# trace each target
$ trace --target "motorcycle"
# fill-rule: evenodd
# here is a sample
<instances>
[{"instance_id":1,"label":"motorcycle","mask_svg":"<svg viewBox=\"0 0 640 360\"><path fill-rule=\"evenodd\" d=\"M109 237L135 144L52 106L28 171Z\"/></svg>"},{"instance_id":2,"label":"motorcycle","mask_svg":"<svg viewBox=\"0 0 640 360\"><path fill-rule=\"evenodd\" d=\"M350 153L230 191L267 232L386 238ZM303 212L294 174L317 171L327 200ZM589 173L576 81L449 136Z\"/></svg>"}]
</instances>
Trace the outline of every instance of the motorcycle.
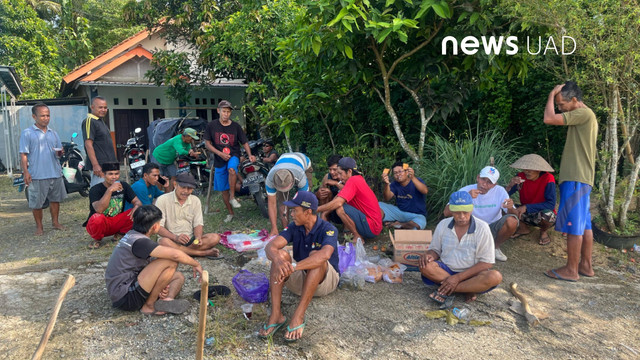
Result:
<instances>
[{"instance_id":1,"label":"motorcycle","mask_svg":"<svg viewBox=\"0 0 640 360\"><path fill-rule=\"evenodd\" d=\"M269 167L265 163L260 160L264 155L262 153L262 147L266 139L260 139L249 141L249 146L252 153L256 158L256 162L251 162L245 153L244 148L241 150L244 160L241 165L240 171L243 178L242 185L243 189L247 189L249 193L253 196L255 202L263 217L268 218L268 212L267 197L265 183L269 171Z\"/></svg>"},{"instance_id":2,"label":"motorcycle","mask_svg":"<svg viewBox=\"0 0 640 360\"><path fill-rule=\"evenodd\" d=\"M141 135L142 129L140 128L136 128L131 138L128 139L123 153L125 164L125 168L129 168L125 175L126 182L131 183L135 182L143 177L143 167L146 163L146 153L143 139L143 135Z\"/></svg>"},{"instance_id":3,"label":"motorcycle","mask_svg":"<svg viewBox=\"0 0 640 360\"><path fill-rule=\"evenodd\" d=\"M211 170L207 168L207 154L204 141L201 141L193 150L200 153L194 157L186 155L180 156L176 159L177 170L177 174L185 172L191 172L196 181L196 187L192 193L197 196L202 194L207 190Z\"/></svg>"}]
</instances>

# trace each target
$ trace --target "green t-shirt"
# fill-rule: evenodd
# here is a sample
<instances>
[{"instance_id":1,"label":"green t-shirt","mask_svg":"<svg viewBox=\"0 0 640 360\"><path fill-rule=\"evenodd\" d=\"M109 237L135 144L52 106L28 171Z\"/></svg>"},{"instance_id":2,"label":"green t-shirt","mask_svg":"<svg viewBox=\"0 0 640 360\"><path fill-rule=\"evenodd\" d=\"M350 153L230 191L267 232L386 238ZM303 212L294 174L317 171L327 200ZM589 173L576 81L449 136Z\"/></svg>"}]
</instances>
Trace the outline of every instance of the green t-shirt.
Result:
<instances>
[{"instance_id":1,"label":"green t-shirt","mask_svg":"<svg viewBox=\"0 0 640 360\"><path fill-rule=\"evenodd\" d=\"M567 136L560 167L559 179L559 183L566 181L574 181L584 183L593 186L595 177L596 145L598 128L598 124L595 115L591 109L587 108L579 108L572 111L563 113L564 122L568 129Z\"/></svg>"},{"instance_id":2,"label":"green t-shirt","mask_svg":"<svg viewBox=\"0 0 640 360\"><path fill-rule=\"evenodd\" d=\"M153 155L159 164L164 165L169 165L173 163L178 155L187 155L191 148L191 144L182 142L182 135L178 134L155 148Z\"/></svg>"}]
</instances>

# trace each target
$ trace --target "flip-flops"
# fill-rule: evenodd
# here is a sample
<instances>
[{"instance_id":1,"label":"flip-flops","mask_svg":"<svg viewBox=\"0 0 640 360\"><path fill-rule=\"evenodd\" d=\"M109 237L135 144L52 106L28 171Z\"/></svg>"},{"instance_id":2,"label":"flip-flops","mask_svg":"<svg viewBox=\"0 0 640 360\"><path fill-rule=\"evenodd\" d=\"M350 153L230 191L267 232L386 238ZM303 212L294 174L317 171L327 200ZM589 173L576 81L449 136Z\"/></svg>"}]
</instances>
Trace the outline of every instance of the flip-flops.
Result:
<instances>
[{"instance_id":1,"label":"flip-flops","mask_svg":"<svg viewBox=\"0 0 640 360\"><path fill-rule=\"evenodd\" d=\"M293 328L290 328L287 324L287 333L291 333L299 329L304 329L304 328L306 324L306 319L305 319L302 324L297 326ZM297 339L287 338L285 333L284 341L291 343L292 342L295 342L300 339Z\"/></svg>"},{"instance_id":2,"label":"flip-flops","mask_svg":"<svg viewBox=\"0 0 640 360\"><path fill-rule=\"evenodd\" d=\"M219 256L206 256L207 259L214 260L220 260L225 258L225 256L221 254L217 255Z\"/></svg>"},{"instance_id":3,"label":"flip-flops","mask_svg":"<svg viewBox=\"0 0 640 360\"><path fill-rule=\"evenodd\" d=\"M548 272L544 272L545 276L556 280L560 280L570 282L577 282L577 280L565 278L560 275L556 272L556 269L552 269L549 271L555 276L551 276Z\"/></svg>"},{"instance_id":4,"label":"flip-flops","mask_svg":"<svg viewBox=\"0 0 640 360\"><path fill-rule=\"evenodd\" d=\"M230 295L231 291L228 287L220 285L211 285L208 289L208 298L212 298L216 296L226 296ZM200 301L201 293L200 289L193 294L193 298L198 301Z\"/></svg>"},{"instance_id":5,"label":"flip-flops","mask_svg":"<svg viewBox=\"0 0 640 360\"><path fill-rule=\"evenodd\" d=\"M263 329L265 332L272 328L274 328L272 331L265 335L261 334L258 334L258 337L262 339L267 339L272 336L285 325L287 319L285 317L285 320L280 323L275 323L270 325L264 324L263 325Z\"/></svg>"},{"instance_id":6,"label":"flip-flops","mask_svg":"<svg viewBox=\"0 0 640 360\"><path fill-rule=\"evenodd\" d=\"M155 302L154 307L156 311L161 312L165 312L175 314L181 314L188 310L190 306L189 301L184 299L175 299L173 300L159 300Z\"/></svg>"},{"instance_id":7,"label":"flip-flops","mask_svg":"<svg viewBox=\"0 0 640 360\"><path fill-rule=\"evenodd\" d=\"M102 241L92 240L92 241L88 246L89 249L98 249L103 246Z\"/></svg>"},{"instance_id":8,"label":"flip-flops","mask_svg":"<svg viewBox=\"0 0 640 360\"><path fill-rule=\"evenodd\" d=\"M450 295L445 295L440 293L436 290L432 293L431 293L429 297L436 302L440 304L440 309L447 309L451 307L452 307L455 297L456 296L452 294ZM440 300L435 297L437 296L441 298L445 300Z\"/></svg>"},{"instance_id":9,"label":"flip-flops","mask_svg":"<svg viewBox=\"0 0 640 360\"><path fill-rule=\"evenodd\" d=\"M546 236L539 239L539 245L540 245L544 246L550 244L551 240L550 236L547 234Z\"/></svg>"}]
</instances>

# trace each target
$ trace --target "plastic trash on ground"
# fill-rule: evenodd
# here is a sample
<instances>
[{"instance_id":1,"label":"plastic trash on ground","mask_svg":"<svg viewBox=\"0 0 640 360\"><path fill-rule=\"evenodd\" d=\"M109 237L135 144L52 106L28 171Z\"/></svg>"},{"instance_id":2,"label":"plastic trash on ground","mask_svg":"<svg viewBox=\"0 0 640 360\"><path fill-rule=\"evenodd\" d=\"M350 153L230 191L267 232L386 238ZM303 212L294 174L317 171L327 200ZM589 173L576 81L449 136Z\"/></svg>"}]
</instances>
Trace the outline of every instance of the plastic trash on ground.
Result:
<instances>
[{"instance_id":1,"label":"plastic trash on ground","mask_svg":"<svg viewBox=\"0 0 640 360\"><path fill-rule=\"evenodd\" d=\"M262 273L255 274L246 270L242 270L232 278L232 282L236 290L242 299L250 303L261 303L267 301L269 290L269 279Z\"/></svg>"},{"instance_id":2,"label":"plastic trash on ground","mask_svg":"<svg viewBox=\"0 0 640 360\"><path fill-rule=\"evenodd\" d=\"M361 290L364 288L366 271L365 269L353 266L348 269L345 272L341 273L339 285L340 289L357 290Z\"/></svg>"},{"instance_id":3,"label":"plastic trash on ground","mask_svg":"<svg viewBox=\"0 0 640 360\"><path fill-rule=\"evenodd\" d=\"M241 252L263 249L269 242L275 238L275 236L269 236L268 231L264 230L252 232L251 234L241 233L234 234L229 231L219 235L221 236L220 244L228 248Z\"/></svg>"}]
</instances>

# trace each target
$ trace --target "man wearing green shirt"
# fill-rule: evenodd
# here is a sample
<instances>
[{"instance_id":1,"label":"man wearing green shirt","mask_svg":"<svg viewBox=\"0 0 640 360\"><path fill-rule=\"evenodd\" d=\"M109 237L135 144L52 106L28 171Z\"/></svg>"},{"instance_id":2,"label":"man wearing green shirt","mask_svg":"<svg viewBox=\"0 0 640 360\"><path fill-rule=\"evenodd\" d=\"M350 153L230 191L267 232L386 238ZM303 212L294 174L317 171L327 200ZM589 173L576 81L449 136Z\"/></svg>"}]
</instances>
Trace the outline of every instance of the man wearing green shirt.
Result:
<instances>
[{"instance_id":1,"label":"man wearing green shirt","mask_svg":"<svg viewBox=\"0 0 640 360\"><path fill-rule=\"evenodd\" d=\"M153 152L153 156L160 166L161 175L171 177L170 185L166 192L173 192L173 183L175 182L177 173L177 168L175 164L176 158L180 155L185 155L194 156L198 154L191 149L191 144L192 140L199 140L196 130L192 128L185 128L182 133L175 136L156 147Z\"/></svg>"}]
</instances>

